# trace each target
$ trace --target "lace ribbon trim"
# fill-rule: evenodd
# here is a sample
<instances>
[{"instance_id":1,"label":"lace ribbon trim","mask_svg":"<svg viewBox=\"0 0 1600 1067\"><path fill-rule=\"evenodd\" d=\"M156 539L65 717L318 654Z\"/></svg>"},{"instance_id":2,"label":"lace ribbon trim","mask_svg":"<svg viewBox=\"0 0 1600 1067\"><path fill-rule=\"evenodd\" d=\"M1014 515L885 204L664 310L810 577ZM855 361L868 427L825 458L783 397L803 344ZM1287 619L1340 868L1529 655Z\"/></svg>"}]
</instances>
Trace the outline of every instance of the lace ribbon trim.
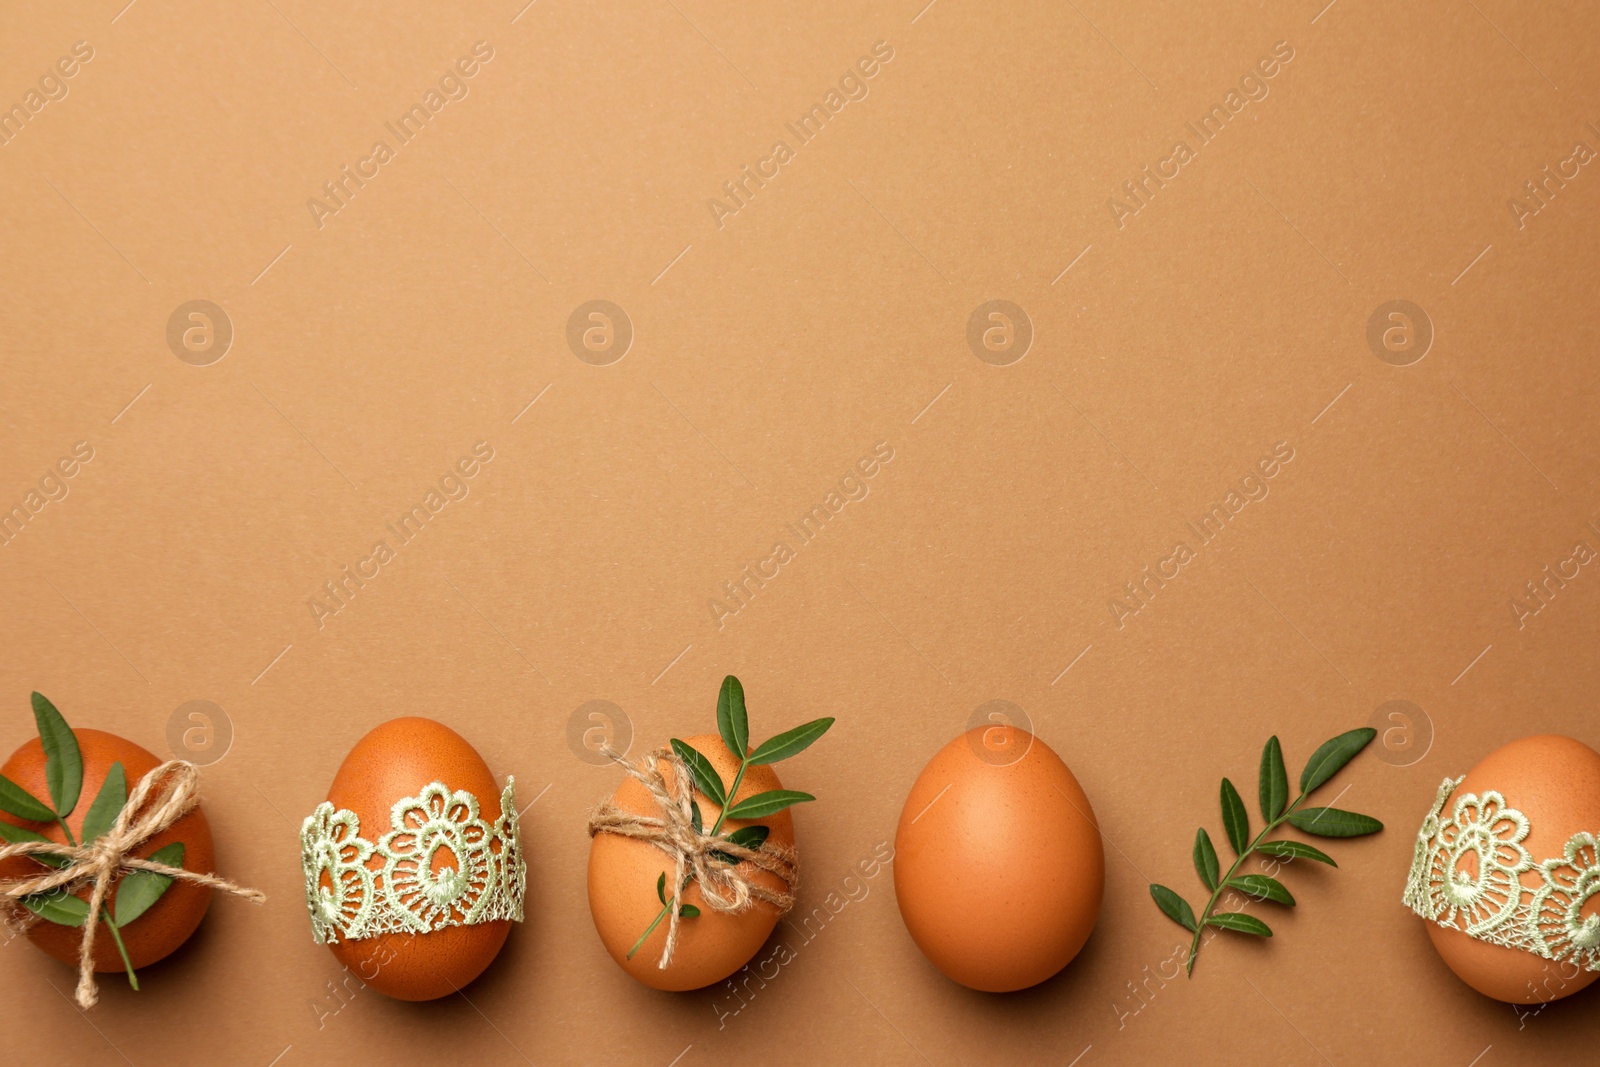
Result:
<instances>
[{"instance_id":1,"label":"lace ribbon trim","mask_svg":"<svg viewBox=\"0 0 1600 1067\"><path fill-rule=\"evenodd\" d=\"M1459 797L1447 818L1444 806L1463 778L1446 778L1419 831L1403 900L1417 915L1489 943L1530 952L1548 960L1566 962L1590 971L1600 971L1600 914L1584 914L1584 908L1600 894L1600 852L1594 832L1573 833L1560 857L1537 862L1522 844L1531 827L1525 814L1507 805L1502 794L1494 790ZM1540 883L1531 888L1523 884L1521 875L1537 871Z\"/></svg>"},{"instance_id":2,"label":"lace ribbon trim","mask_svg":"<svg viewBox=\"0 0 1600 1067\"><path fill-rule=\"evenodd\" d=\"M520 848L513 778L508 778L500 799L501 816L492 824L483 820L476 796L435 781L415 796L401 799L391 808L389 829L375 843L362 837L358 815L324 800L304 822L300 833L307 904L316 943L366 939L390 933L423 933L446 927L522 918L527 868ZM446 861L435 870L435 860L443 850Z\"/></svg>"}]
</instances>

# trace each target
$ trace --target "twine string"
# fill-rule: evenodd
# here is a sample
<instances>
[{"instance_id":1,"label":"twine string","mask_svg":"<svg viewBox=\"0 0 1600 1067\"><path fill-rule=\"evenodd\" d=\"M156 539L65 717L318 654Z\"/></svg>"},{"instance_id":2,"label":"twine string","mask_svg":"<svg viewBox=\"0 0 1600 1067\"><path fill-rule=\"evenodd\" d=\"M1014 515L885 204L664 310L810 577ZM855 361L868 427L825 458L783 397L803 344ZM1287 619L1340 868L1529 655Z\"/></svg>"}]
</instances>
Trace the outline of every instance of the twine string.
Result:
<instances>
[{"instance_id":1,"label":"twine string","mask_svg":"<svg viewBox=\"0 0 1600 1067\"><path fill-rule=\"evenodd\" d=\"M240 896L255 903L265 902L266 895L210 873L197 872L130 855L147 841L173 826L200 803L199 770L190 762L173 759L155 768L139 780L110 829L93 841L71 846L47 841L24 841L0 845L0 861L16 856L50 856L66 861L61 867L27 878L0 880L0 896L11 909L13 921L25 928L40 920L31 910L16 920L22 897L53 892L73 893L89 884L88 912L79 949L76 1001L82 1009L91 1008L99 999L94 974L94 948L100 915L112 886L124 870L147 871Z\"/></svg>"},{"instance_id":2,"label":"twine string","mask_svg":"<svg viewBox=\"0 0 1600 1067\"><path fill-rule=\"evenodd\" d=\"M694 791L690 768L668 748L647 753L637 766L628 762L625 757L608 747L601 750L650 793L661 816L639 815L622 809L608 799L590 816L589 834L609 833L646 842L666 853L672 864L669 923L665 945L657 967L668 968L678 943L682 894L689 884L698 885L703 903L715 912L733 914L745 911L759 901L769 904L785 915L794 905L799 879L796 851L767 842L755 850L694 827L692 803ZM776 890L754 878L754 871L746 872L745 865L774 875L783 887ZM731 857L738 862L729 865L721 856Z\"/></svg>"}]
</instances>

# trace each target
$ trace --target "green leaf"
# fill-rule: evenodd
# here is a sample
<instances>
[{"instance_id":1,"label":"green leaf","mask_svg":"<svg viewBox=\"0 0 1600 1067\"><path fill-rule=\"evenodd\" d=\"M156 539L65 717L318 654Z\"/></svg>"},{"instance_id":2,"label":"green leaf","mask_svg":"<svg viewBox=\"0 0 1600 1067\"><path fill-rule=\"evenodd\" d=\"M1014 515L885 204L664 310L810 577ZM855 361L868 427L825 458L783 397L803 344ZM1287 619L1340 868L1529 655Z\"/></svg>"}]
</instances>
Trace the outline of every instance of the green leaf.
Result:
<instances>
[{"instance_id":1,"label":"green leaf","mask_svg":"<svg viewBox=\"0 0 1600 1067\"><path fill-rule=\"evenodd\" d=\"M766 825L752 825L737 829L726 835L726 840L732 843L754 851L760 849L767 839L770 831ZM742 860L732 854L718 850L713 850L711 855L730 865L736 865Z\"/></svg>"},{"instance_id":2,"label":"green leaf","mask_svg":"<svg viewBox=\"0 0 1600 1067\"><path fill-rule=\"evenodd\" d=\"M694 778L699 791L720 807L725 807L727 801L725 787L709 759L681 740L674 738L670 743L675 752L688 766Z\"/></svg>"},{"instance_id":3,"label":"green leaf","mask_svg":"<svg viewBox=\"0 0 1600 1067\"><path fill-rule=\"evenodd\" d=\"M664 890L666 879L666 875L663 871L658 878L656 889L659 901L665 906L666 900Z\"/></svg>"},{"instance_id":4,"label":"green leaf","mask_svg":"<svg viewBox=\"0 0 1600 1067\"><path fill-rule=\"evenodd\" d=\"M702 813L697 801L691 799L691 820L693 828L697 834L703 832L703 820Z\"/></svg>"},{"instance_id":5,"label":"green leaf","mask_svg":"<svg viewBox=\"0 0 1600 1067\"><path fill-rule=\"evenodd\" d=\"M161 898L174 881L173 877L150 871L130 870L123 877L118 886L115 903L114 916L117 926L122 927L136 920ZM183 842L176 842L157 850L148 857L152 861L175 867L182 867L185 850Z\"/></svg>"},{"instance_id":6,"label":"green leaf","mask_svg":"<svg viewBox=\"0 0 1600 1067\"><path fill-rule=\"evenodd\" d=\"M62 716L52 703L40 693L33 692L32 702L38 730L46 757L46 778L57 816L64 820L74 809L80 794L82 782L82 759L76 737Z\"/></svg>"},{"instance_id":7,"label":"green leaf","mask_svg":"<svg viewBox=\"0 0 1600 1067\"><path fill-rule=\"evenodd\" d=\"M70 927L82 927L88 916L88 904L83 899L60 890L22 897L20 902L31 911L48 921Z\"/></svg>"},{"instance_id":8,"label":"green leaf","mask_svg":"<svg viewBox=\"0 0 1600 1067\"><path fill-rule=\"evenodd\" d=\"M742 847L753 850L758 850L764 845L770 833L770 828L764 825L753 825L737 829L727 835L727 840Z\"/></svg>"},{"instance_id":9,"label":"green leaf","mask_svg":"<svg viewBox=\"0 0 1600 1067\"><path fill-rule=\"evenodd\" d=\"M1263 819L1270 823L1281 815L1288 801L1288 782L1279 739L1274 735L1267 742L1261 757L1259 773L1259 802Z\"/></svg>"},{"instance_id":10,"label":"green leaf","mask_svg":"<svg viewBox=\"0 0 1600 1067\"><path fill-rule=\"evenodd\" d=\"M1222 814L1226 834L1236 854L1243 856L1249 844L1249 820L1247 811L1236 789L1228 778L1223 778L1220 791Z\"/></svg>"},{"instance_id":11,"label":"green leaf","mask_svg":"<svg viewBox=\"0 0 1600 1067\"><path fill-rule=\"evenodd\" d=\"M33 842L41 841L48 842L49 838L42 834L4 822L0 822L0 837L8 843ZM28 857L50 867L59 869L71 862L67 857L46 853L33 853Z\"/></svg>"},{"instance_id":12,"label":"green leaf","mask_svg":"<svg viewBox=\"0 0 1600 1067\"><path fill-rule=\"evenodd\" d=\"M701 912L697 906L691 904L681 905L679 911L679 916L683 918L695 918L700 916Z\"/></svg>"},{"instance_id":13,"label":"green leaf","mask_svg":"<svg viewBox=\"0 0 1600 1067\"><path fill-rule=\"evenodd\" d=\"M1269 900L1294 907L1296 902L1285 886L1275 879L1265 875L1255 874L1247 874L1228 880L1227 885L1259 900Z\"/></svg>"},{"instance_id":14,"label":"green leaf","mask_svg":"<svg viewBox=\"0 0 1600 1067\"><path fill-rule=\"evenodd\" d=\"M750 819L759 818L774 814L798 803L815 800L813 795L798 791L781 789L758 793L739 802L727 811L728 817L738 819Z\"/></svg>"},{"instance_id":15,"label":"green leaf","mask_svg":"<svg viewBox=\"0 0 1600 1067\"><path fill-rule=\"evenodd\" d=\"M1271 938L1272 932L1268 926L1257 918L1241 913L1216 913L1205 919L1206 925Z\"/></svg>"},{"instance_id":16,"label":"green leaf","mask_svg":"<svg viewBox=\"0 0 1600 1067\"><path fill-rule=\"evenodd\" d=\"M1342 838L1362 836L1378 832L1383 828L1382 823L1372 817L1331 807L1300 808L1289 817L1289 822L1298 829L1316 836Z\"/></svg>"},{"instance_id":17,"label":"green leaf","mask_svg":"<svg viewBox=\"0 0 1600 1067\"><path fill-rule=\"evenodd\" d=\"M81 843L87 844L95 840L111 828L127 801L127 791L125 769L119 760L112 764L100 790L84 818L80 835Z\"/></svg>"},{"instance_id":18,"label":"green leaf","mask_svg":"<svg viewBox=\"0 0 1600 1067\"><path fill-rule=\"evenodd\" d=\"M835 722L834 718L828 717L812 721L773 737L756 748L749 758L749 763L753 765L772 764L798 754L823 735Z\"/></svg>"},{"instance_id":19,"label":"green leaf","mask_svg":"<svg viewBox=\"0 0 1600 1067\"><path fill-rule=\"evenodd\" d=\"M8 843L50 841L46 836L35 831L16 826L10 823L0 821L0 838L4 838ZM36 854L42 858L44 854Z\"/></svg>"},{"instance_id":20,"label":"green leaf","mask_svg":"<svg viewBox=\"0 0 1600 1067\"><path fill-rule=\"evenodd\" d=\"M1191 932L1196 930L1197 926L1193 912L1189 904L1175 892L1163 885L1151 884L1149 888L1151 896L1164 914Z\"/></svg>"},{"instance_id":21,"label":"green leaf","mask_svg":"<svg viewBox=\"0 0 1600 1067\"><path fill-rule=\"evenodd\" d=\"M40 822L54 821L55 815L51 808L35 798L20 786L0 774L0 809L29 821Z\"/></svg>"},{"instance_id":22,"label":"green leaf","mask_svg":"<svg viewBox=\"0 0 1600 1067\"><path fill-rule=\"evenodd\" d=\"M1208 834L1203 827L1197 830L1193 851L1193 856L1195 867L1207 889L1212 890L1216 889L1220 875L1220 870L1217 855Z\"/></svg>"},{"instance_id":23,"label":"green leaf","mask_svg":"<svg viewBox=\"0 0 1600 1067\"><path fill-rule=\"evenodd\" d=\"M1329 780L1376 736L1376 729L1363 727L1339 735L1327 741L1316 750L1303 771L1300 780L1301 793L1309 793Z\"/></svg>"},{"instance_id":24,"label":"green leaf","mask_svg":"<svg viewBox=\"0 0 1600 1067\"><path fill-rule=\"evenodd\" d=\"M735 676L729 674L724 680L718 697L717 714L719 732L724 742L732 753L742 761L748 754L749 731L744 692L741 684Z\"/></svg>"},{"instance_id":25,"label":"green leaf","mask_svg":"<svg viewBox=\"0 0 1600 1067\"><path fill-rule=\"evenodd\" d=\"M1334 867L1338 866L1332 857L1305 843L1291 840L1275 840L1260 843L1257 847L1258 852L1278 857L1311 859Z\"/></svg>"}]
</instances>

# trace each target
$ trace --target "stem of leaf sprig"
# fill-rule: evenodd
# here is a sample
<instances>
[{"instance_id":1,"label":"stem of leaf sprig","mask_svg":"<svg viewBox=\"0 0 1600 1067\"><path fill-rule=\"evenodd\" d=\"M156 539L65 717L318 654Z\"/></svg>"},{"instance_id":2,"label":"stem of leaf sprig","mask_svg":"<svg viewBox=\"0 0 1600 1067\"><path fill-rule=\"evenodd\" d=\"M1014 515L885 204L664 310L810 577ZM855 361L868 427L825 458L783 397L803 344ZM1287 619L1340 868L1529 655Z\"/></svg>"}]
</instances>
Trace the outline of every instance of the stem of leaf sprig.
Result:
<instances>
[{"instance_id":1,"label":"stem of leaf sprig","mask_svg":"<svg viewBox=\"0 0 1600 1067\"><path fill-rule=\"evenodd\" d=\"M1273 931L1259 919L1240 913L1216 913L1214 909L1226 889L1236 889L1251 897L1294 906L1294 899L1280 882L1266 875L1235 876L1248 858L1259 853L1290 858L1306 858L1337 867L1335 860L1304 842L1287 840L1268 841L1267 836L1286 823L1307 833L1327 837L1353 837L1379 832L1383 824L1367 816L1334 808L1301 808L1306 799L1360 752L1377 735L1374 729L1360 728L1332 738L1317 749L1302 772L1299 796L1288 804L1288 784L1278 737L1271 737L1262 752L1259 787L1260 805L1266 824L1253 838L1248 834L1248 813L1229 779L1222 779L1221 794L1224 828L1237 857L1225 874L1219 874L1216 852L1204 827L1197 831L1193 859L1201 880L1211 892L1197 920L1188 903L1174 891L1157 883L1150 886L1151 895L1162 912L1192 933L1185 973L1191 975L1203 935L1207 926L1269 937Z\"/></svg>"},{"instance_id":2,"label":"stem of leaf sprig","mask_svg":"<svg viewBox=\"0 0 1600 1067\"><path fill-rule=\"evenodd\" d=\"M108 928L121 958L131 987L136 991L140 989L134 969L120 933L120 928L113 918L109 906L102 904L101 919ZM76 846L77 842L64 817L58 815L56 820L65 836L67 844Z\"/></svg>"},{"instance_id":3,"label":"stem of leaf sprig","mask_svg":"<svg viewBox=\"0 0 1600 1067\"><path fill-rule=\"evenodd\" d=\"M670 914L672 907L670 900L663 903L662 907L651 923L630 949L626 958L631 959L647 939ZM746 757L741 762L729 797L736 797L749 762ZM724 806L710 832L713 837L718 835L727 816L727 808ZM686 875L678 891L679 895L688 887L693 875Z\"/></svg>"},{"instance_id":4,"label":"stem of leaf sprig","mask_svg":"<svg viewBox=\"0 0 1600 1067\"><path fill-rule=\"evenodd\" d=\"M736 800L748 767L775 763L798 754L822 736L834 723L832 716L812 721L778 735L751 750L749 746L749 728L743 688L736 676L726 676L720 690L717 709L719 734L728 749L741 759L731 788L725 788L709 759L676 737L670 741L675 752L689 768L698 790L719 805L720 812L708 836L718 837L727 818L758 818L777 813L795 804L816 799L812 795L790 790L770 790L740 801ZM630 961L647 939L672 912L672 899L664 895L665 873L656 888L663 901L660 911L625 956ZM727 840L742 847L759 849L767 838L768 827L755 825L731 832ZM680 917L692 918L701 914L693 905L680 905ZM687 874L673 897L679 897L693 879ZM738 862L732 855L718 854L731 865ZM695 826L699 826L699 808L694 804Z\"/></svg>"},{"instance_id":5,"label":"stem of leaf sprig","mask_svg":"<svg viewBox=\"0 0 1600 1067\"><path fill-rule=\"evenodd\" d=\"M1282 816L1268 824L1249 844L1244 853L1240 854L1213 890L1197 921L1186 962L1186 974L1191 974L1198 951L1201 936L1217 902L1247 858L1254 854L1262 840L1286 821L1291 813L1297 809L1306 798L1306 794L1302 793Z\"/></svg>"}]
</instances>

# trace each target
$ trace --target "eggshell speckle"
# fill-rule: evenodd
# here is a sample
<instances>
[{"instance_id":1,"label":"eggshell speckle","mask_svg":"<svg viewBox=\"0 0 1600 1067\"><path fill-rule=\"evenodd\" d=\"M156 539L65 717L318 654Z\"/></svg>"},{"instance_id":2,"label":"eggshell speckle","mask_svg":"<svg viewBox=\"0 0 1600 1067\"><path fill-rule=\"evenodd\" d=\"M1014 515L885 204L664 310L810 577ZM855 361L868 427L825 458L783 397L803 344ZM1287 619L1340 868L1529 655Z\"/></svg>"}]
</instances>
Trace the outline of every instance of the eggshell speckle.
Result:
<instances>
[{"instance_id":1,"label":"eggshell speckle","mask_svg":"<svg viewBox=\"0 0 1600 1067\"><path fill-rule=\"evenodd\" d=\"M418 795L430 782L440 781L453 790L468 790L478 799L481 818L491 825L501 816L500 786L477 751L459 734L435 720L407 716L380 724L357 742L340 767L327 796L336 809L349 809L359 816L362 837L375 842L389 828L392 805L403 797ZM452 994L478 977L496 957L512 928L509 919L458 926L448 926L422 934L394 934L359 940L344 939L328 946L336 958L368 986L394 998L411 1001L429 1000ZM442 852L433 859L435 870L451 860ZM381 856L368 865L381 869Z\"/></svg>"},{"instance_id":2,"label":"eggshell speckle","mask_svg":"<svg viewBox=\"0 0 1600 1067\"><path fill-rule=\"evenodd\" d=\"M1494 751L1472 768L1449 798L1444 809L1448 816L1460 795L1496 790L1504 796L1507 805L1526 815L1530 829L1522 843L1537 864L1561 856L1571 834L1582 831L1600 834L1600 753L1571 737L1539 735L1516 740ZM1545 1003L1576 993L1600 978L1600 972L1576 969L1572 964L1553 962L1535 954L1479 940L1461 931L1424 920L1431 941L1449 968L1472 988L1494 999L1515 1004ZM1524 890L1533 891L1542 883L1538 870L1521 874ZM1592 897L1582 914L1600 914L1600 897Z\"/></svg>"},{"instance_id":3,"label":"eggshell speckle","mask_svg":"<svg viewBox=\"0 0 1600 1067\"><path fill-rule=\"evenodd\" d=\"M934 755L914 783L901 814L895 842L894 883L901 915L915 943L939 970L961 984L983 991L1006 992L1037 985L1062 969L1081 951L1098 918L1104 887L1104 852L1090 802L1070 770L1046 744L1027 732L1010 726L985 726L958 737Z\"/></svg>"}]
</instances>

